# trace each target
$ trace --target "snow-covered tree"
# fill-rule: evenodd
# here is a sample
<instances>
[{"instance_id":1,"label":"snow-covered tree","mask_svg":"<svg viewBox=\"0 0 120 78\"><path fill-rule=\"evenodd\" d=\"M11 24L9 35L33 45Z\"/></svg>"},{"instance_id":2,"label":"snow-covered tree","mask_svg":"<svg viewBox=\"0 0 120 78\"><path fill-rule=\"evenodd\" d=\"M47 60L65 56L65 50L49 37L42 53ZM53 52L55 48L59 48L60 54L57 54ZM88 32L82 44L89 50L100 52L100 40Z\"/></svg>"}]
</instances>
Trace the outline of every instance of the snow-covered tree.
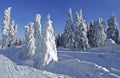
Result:
<instances>
[{"instance_id":1,"label":"snow-covered tree","mask_svg":"<svg viewBox=\"0 0 120 78\"><path fill-rule=\"evenodd\" d=\"M74 33L73 22L72 13L72 9L70 8L68 12L67 20L66 23L64 31L63 35L64 33L63 37L64 35L64 47L70 49L73 47L74 39Z\"/></svg>"},{"instance_id":2,"label":"snow-covered tree","mask_svg":"<svg viewBox=\"0 0 120 78\"><path fill-rule=\"evenodd\" d=\"M29 26L25 26L25 36L24 40L23 44L24 42L23 47L24 50L27 54L28 50L28 42L29 30ZM25 55L26 58L26 53ZM24 55L23 54L23 56L24 56Z\"/></svg>"},{"instance_id":3,"label":"snow-covered tree","mask_svg":"<svg viewBox=\"0 0 120 78\"><path fill-rule=\"evenodd\" d=\"M95 42L95 47L103 47L105 45L106 35L103 24L102 25L102 21L103 20L99 19L97 24L95 28L96 29L94 33L94 37L95 39L94 44Z\"/></svg>"},{"instance_id":4,"label":"snow-covered tree","mask_svg":"<svg viewBox=\"0 0 120 78\"><path fill-rule=\"evenodd\" d=\"M97 27L98 23L98 21L94 21L92 20L89 25L88 36L87 34L88 38L90 47L96 47L96 45L95 40L96 42L95 36L95 32L96 34L98 27L97 29L98 25Z\"/></svg>"},{"instance_id":5,"label":"snow-covered tree","mask_svg":"<svg viewBox=\"0 0 120 78\"><path fill-rule=\"evenodd\" d=\"M81 22L80 27L81 25L80 30L80 41L79 39L80 43L79 46L80 44L79 49L85 50L90 47L89 46L87 35L87 29L86 22L85 24L82 20L82 24Z\"/></svg>"},{"instance_id":6,"label":"snow-covered tree","mask_svg":"<svg viewBox=\"0 0 120 78\"><path fill-rule=\"evenodd\" d=\"M85 20L83 18L82 9L81 9L79 13L79 20Z\"/></svg>"},{"instance_id":7,"label":"snow-covered tree","mask_svg":"<svg viewBox=\"0 0 120 78\"><path fill-rule=\"evenodd\" d=\"M35 51L36 52L35 54L36 56L35 55L36 60L39 60L39 62L42 58L41 57L43 53L42 52L42 38L41 25L41 15L40 14L36 14L34 22L34 27L33 25L34 29L34 33L35 43L36 48Z\"/></svg>"},{"instance_id":8,"label":"snow-covered tree","mask_svg":"<svg viewBox=\"0 0 120 78\"><path fill-rule=\"evenodd\" d=\"M89 48L88 40L87 35L87 24L86 24L84 19L83 18L82 14L82 10L80 10L80 15L77 11L76 14L76 16L74 24L75 29L74 27L75 31L75 48L81 50L87 50L85 49Z\"/></svg>"},{"instance_id":9,"label":"snow-covered tree","mask_svg":"<svg viewBox=\"0 0 120 78\"><path fill-rule=\"evenodd\" d=\"M43 37L43 48L42 49L44 50L42 50L44 54L42 55L43 57L41 58L43 58L41 62L41 59L38 65L39 69L41 66L46 66L47 65L51 62L54 61L58 61L57 52L56 48L55 41L54 31L52 25L52 21L50 20L50 16L48 13L46 24L45 22L45 27L43 35L42 39Z\"/></svg>"},{"instance_id":10,"label":"snow-covered tree","mask_svg":"<svg viewBox=\"0 0 120 78\"><path fill-rule=\"evenodd\" d=\"M15 44L17 32L17 24L16 26L14 21L13 19L11 23L11 7L7 7L9 8L5 10L4 13L4 18L3 22L2 26L3 24L2 33L2 47L4 48L12 46L14 44Z\"/></svg>"},{"instance_id":11,"label":"snow-covered tree","mask_svg":"<svg viewBox=\"0 0 120 78\"><path fill-rule=\"evenodd\" d=\"M89 25L88 38L90 46L91 47L103 47L105 43L106 37L106 33L105 32L106 30L105 29L106 25L103 20L102 18L98 18L100 19L97 21L91 21Z\"/></svg>"},{"instance_id":12,"label":"snow-covered tree","mask_svg":"<svg viewBox=\"0 0 120 78\"><path fill-rule=\"evenodd\" d=\"M8 7L4 12L4 17L2 27L2 48L5 48L10 46L10 42L9 39L10 41L9 36L10 27L10 23L11 15L10 17L11 13L11 7Z\"/></svg>"},{"instance_id":13,"label":"snow-covered tree","mask_svg":"<svg viewBox=\"0 0 120 78\"><path fill-rule=\"evenodd\" d=\"M10 46L15 45L16 41L17 37L16 39L17 29L17 24L16 26L14 20L12 20L12 25L11 23L9 34L10 42Z\"/></svg>"},{"instance_id":14,"label":"snow-covered tree","mask_svg":"<svg viewBox=\"0 0 120 78\"><path fill-rule=\"evenodd\" d=\"M75 32L74 30L75 40L74 47L77 48L78 48L79 42L80 39L77 37L81 37L79 36L80 32L79 33L80 29L78 29L80 24L80 18L78 17L80 17L78 12L76 12L76 14L74 22L74 28Z\"/></svg>"},{"instance_id":15,"label":"snow-covered tree","mask_svg":"<svg viewBox=\"0 0 120 78\"><path fill-rule=\"evenodd\" d=\"M107 34L107 38L111 38L112 39L118 44L119 43L118 38L119 40L119 32L118 25L115 14L112 14L108 21L108 27Z\"/></svg>"},{"instance_id":16,"label":"snow-covered tree","mask_svg":"<svg viewBox=\"0 0 120 78\"><path fill-rule=\"evenodd\" d=\"M26 26L25 27L26 31L25 32L25 46L24 44L25 51L24 58L29 58L35 55L35 42L34 35L34 31L33 27L34 23L30 23Z\"/></svg>"}]
</instances>

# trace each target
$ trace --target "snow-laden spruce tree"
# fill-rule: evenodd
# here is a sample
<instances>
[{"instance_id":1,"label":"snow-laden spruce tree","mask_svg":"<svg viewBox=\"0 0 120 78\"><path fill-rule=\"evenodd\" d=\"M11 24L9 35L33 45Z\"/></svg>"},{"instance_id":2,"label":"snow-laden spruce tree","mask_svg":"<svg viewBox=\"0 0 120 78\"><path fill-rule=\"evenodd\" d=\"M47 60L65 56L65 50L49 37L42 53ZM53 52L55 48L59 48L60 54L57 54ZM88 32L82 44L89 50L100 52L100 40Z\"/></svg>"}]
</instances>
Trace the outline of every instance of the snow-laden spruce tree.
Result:
<instances>
[{"instance_id":1,"label":"snow-laden spruce tree","mask_svg":"<svg viewBox=\"0 0 120 78\"><path fill-rule=\"evenodd\" d=\"M64 47L70 49L74 48L73 47L74 41L74 33L73 22L72 13L72 9L70 8L68 12L67 20L66 23L63 35L64 37Z\"/></svg>"},{"instance_id":2,"label":"snow-laden spruce tree","mask_svg":"<svg viewBox=\"0 0 120 78\"><path fill-rule=\"evenodd\" d=\"M29 30L29 26L25 26L25 37L23 42L24 44L23 45L23 49L25 53L23 56L24 57L26 57L28 50L28 42Z\"/></svg>"},{"instance_id":3,"label":"snow-laden spruce tree","mask_svg":"<svg viewBox=\"0 0 120 78\"><path fill-rule=\"evenodd\" d=\"M120 42L118 40L119 36L119 32L118 25L115 14L112 14L108 21L108 27L107 34L107 38L111 38L112 39L118 44Z\"/></svg>"},{"instance_id":4,"label":"snow-laden spruce tree","mask_svg":"<svg viewBox=\"0 0 120 78\"><path fill-rule=\"evenodd\" d=\"M94 40L95 46L96 47L103 47L105 45L106 35L103 24L102 25L102 20L99 18L97 25L95 27L96 31L95 29L94 35L95 41Z\"/></svg>"},{"instance_id":5,"label":"snow-laden spruce tree","mask_svg":"<svg viewBox=\"0 0 120 78\"><path fill-rule=\"evenodd\" d=\"M83 50L87 50L85 49L89 48L88 40L87 35L87 24L86 24L84 19L83 18L82 14L82 10L80 10L80 15L77 11L76 14L76 18L74 24L75 29L74 27L75 31L75 45L76 49Z\"/></svg>"},{"instance_id":6,"label":"snow-laden spruce tree","mask_svg":"<svg viewBox=\"0 0 120 78\"><path fill-rule=\"evenodd\" d=\"M10 46L15 45L16 41L17 28L17 24L16 26L14 20L12 20L12 23L10 27L10 31L9 35L10 39Z\"/></svg>"},{"instance_id":7,"label":"snow-laden spruce tree","mask_svg":"<svg viewBox=\"0 0 120 78\"><path fill-rule=\"evenodd\" d=\"M11 15L10 17L11 13L11 7L8 7L4 12L4 17L2 27L2 48L5 48L10 46L9 32L10 30L10 23Z\"/></svg>"},{"instance_id":8,"label":"snow-laden spruce tree","mask_svg":"<svg viewBox=\"0 0 120 78\"><path fill-rule=\"evenodd\" d=\"M41 15L40 14L36 14L34 22L34 27L33 25L34 29L34 33L35 43L36 48L35 51L35 56L36 60L39 60L39 62L42 58L41 57L43 53L42 52L42 37L41 24Z\"/></svg>"},{"instance_id":9,"label":"snow-laden spruce tree","mask_svg":"<svg viewBox=\"0 0 120 78\"><path fill-rule=\"evenodd\" d=\"M35 55L35 42L34 35L34 31L33 27L34 23L30 23L26 26L25 27L26 31L25 32L25 45L24 46L25 50L25 54L23 55L25 59L26 58L30 58Z\"/></svg>"},{"instance_id":10,"label":"snow-laden spruce tree","mask_svg":"<svg viewBox=\"0 0 120 78\"><path fill-rule=\"evenodd\" d=\"M85 50L90 47L89 46L87 35L87 26L85 25L87 25L83 20L80 25L80 38L79 42L80 40L79 46L80 44L79 49ZM79 36L79 35L78 34L78 36ZM79 37L78 38L79 40Z\"/></svg>"},{"instance_id":11,"label":"snow-laden spruce tree","mask_svg":"<svg viewBox=\"0 0 120 78\"><path fill-rule=\"evenodd\" d=\"M106 25L103 20L102 18L98 18L100 19L97 21L91 21L89 25L88 35L88 39L89 41L90 47L103 47L104 46L104 42L106 38L106 30L105 29Z\"/></svg>"},{"instance_id":12,"label":"snow-laden spruce tree","mask_svg":"<svg viewBox=\"0 0 120 78\"><path fill-rule=\"evenodd\" d=\"M52 25L52 21L50 19L50 14L48 14L46 24L45 22L45 27L43 35L42 39L43 37L43 49L42 47L43 51L42 49L43 53L42 57L43 55L42 59L43 58L41 62L41 59L38 65L39 69L41 66L46 66L47 65L51 62L54 61L58 61L57 52L56 48L55 41L54 31Z\"/></svg>"},{"instance_id":13,"label":"snow-laden spruce tree","mask_svg":"<svg viewBox=\"0 0 120 78\"><path fill-rule=\"evenodd\" d=\"M80 34L79 36L80 32L79 30L81 29L79 28L80 22L80 17L78 12L76 12L76 14L74 22L74 28L75 32L74 30L75 40L75 44L74 45L77 50L79 46ZM79 38L78 39L78 37L79 37Z\"/></svg>"},{"instance_id":14,"label":"snow-laden spruce tree","mask_svg":"<svg viewBox=\"0 0 120 78\"><path fill-rule=\"evenodd\" d=\"M94 40L95 42L94 34L96 30L95 27L94 21L92 20L89 25L89 28L87 36L88 38L90 47L94 47L95 45Z\"/></svg>"}]
</instances>

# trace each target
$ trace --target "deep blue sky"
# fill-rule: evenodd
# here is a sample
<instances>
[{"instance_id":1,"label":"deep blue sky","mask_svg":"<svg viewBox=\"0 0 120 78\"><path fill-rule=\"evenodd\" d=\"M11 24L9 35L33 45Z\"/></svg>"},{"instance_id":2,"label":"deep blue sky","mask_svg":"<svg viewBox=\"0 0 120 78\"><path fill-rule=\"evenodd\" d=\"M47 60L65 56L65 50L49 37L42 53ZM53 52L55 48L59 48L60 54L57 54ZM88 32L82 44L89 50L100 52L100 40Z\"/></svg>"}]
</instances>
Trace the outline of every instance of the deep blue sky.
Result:
<instances>
[{"instance_id":1,"label":"deep blue sky","mask_svg":"<svg viewBox=\"0 0 120 78\"><path fill-rule=\"evenodd\" d=\"M119 23L120 17L120 0L0 0L0 32L2 28L2 26L1 28L3 17L3 12L7 7L11 6L12 8L12 12L11 16L15 21L18 25L19 30L18 35L20 36L24 36L24 26L30 22L34 20L34 18L35 14L40 13L42 16L42 27L43 27L45 22L46 16L46 15L50 13L51 15L51 20L53 21L53 25L54 27L55 33L58 33L63 31L65 26L65 22L67 17L67 13L69 8L72 8L73 12L73 16L75 16L75 12L80 10L81 8L83 11L83 15L85 20L88 22L92 20L96 20L99 18L97 17L102 17L106 22L112 12L115 12ZM0 34L1 36L1 31Z\"/></svg>"}]
</instances>

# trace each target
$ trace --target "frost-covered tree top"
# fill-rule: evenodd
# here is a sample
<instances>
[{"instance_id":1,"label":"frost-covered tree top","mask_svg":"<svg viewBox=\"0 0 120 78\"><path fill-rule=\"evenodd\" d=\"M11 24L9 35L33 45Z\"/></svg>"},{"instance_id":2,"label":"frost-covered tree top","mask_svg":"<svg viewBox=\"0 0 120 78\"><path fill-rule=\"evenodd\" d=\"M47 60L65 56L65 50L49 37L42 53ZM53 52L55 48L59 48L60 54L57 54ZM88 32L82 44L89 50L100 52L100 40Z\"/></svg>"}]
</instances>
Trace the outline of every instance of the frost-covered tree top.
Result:
<instances>
[{"instance_id":1,"label":"frost-covered tree top","mask_svg":"<svg viewBox=\"0 0 120 78\"><path fill-rule=\"evenodd\" d=\"M76 12L76 16L75 19L76 17L76 22L79 22L80 21L80 17L78 12Z\"/></svg>"},{"instance_id":2,"label":"frost-covered tree top","mask_svg":"<svg viewBox=\"0 0 120 78\"><path fill-rule=\"evenodd\" d=\"M49 36L46 36L46 39L48 37L52 37L53 39L54 40L55 40L54 35L54 31L52 26L52 22L50 18L50 14L49 13L47 17L46 18L46 20L47 20L45 24L45 29L44 34ZM51 33L48 33L49 32Z\"/></svg>"},{"instance_id":3,"label":"frost-covered tree top","mask_svg":"<svg viewBox=\"0 0 120 78\"><path fill-rule=\"evenodd\" d=\"M69 44L72 43L73 38L71 37L75 34L72 33L74 32L73 27L73 21L72 14L72 10L73 9L69 8L67 18L65 27L63 35L64 39L63 37L64 43L63 41L64 45L63 46L67 48L69 48L71 46L73 46Z\"/></svg>"},{"instance_id":4,"label":"frost-covered tree top","mask_svg":"<svg viewBox=\"0 0 120 78\"><path fill-rule=\"evenodd\" d=\"M116 17L114 13L112 13L110 19L108 21L108 26L111 27L115 27L113 28L118 29L118 25Z\"/></svg>"},{"instance_id":5,"label":"frost-covered tree top","mask_svg":"<svg viewBox=\"0 0 120 78\"><path fill-rule=\"evenodd\" d=\"M11 14L11 11L12 7L8 7L4 12L4 21L9 24L10 24L11 15L10 17Z\"/></svg>"},{"instance_id":6,"label":"frost-covered tree top","mask_svg":"<svg viewBox=\"0 0 120 78\"><path fill-rule=\"evenodd\" d=\"M65 27L65 31L64 29L65 33L68 33L68 31L71 27L73 23L72 13L72 9L70 8L69 7L67 18Z\"/></svg>"},{"instance_id":7,"label":"frost-covered tree top","mask_svg":"<svg viewBox=\"0 0 120 78\"><path fill-rule=\"evenodd\" d=\"M73 9L69 8L68 13L67 21L65 22L70 23L74 22L73 21L72 14L72 10Z\"/></svg>"},{"instance_id":8,"label":"frost-covered tree top","mask_svg":"<svg viewBox=\"0 0 120 78\"><path fill-rule=\"evenodd\" d=\"M50 14L48 14L48 16L46 18L48 23L46 24L51 24L52 22L50 19Z\"/></svg>"},{"instance_id":9,"label":"frost-covered tree top","mask_svg":"<svg viewBox=\"0 0 120 78\"><path fill-rule=\"evenodd\" d=\"M40 14L36 14L35 18L35 22L40 24L41 20L41 15Z\"/></svg>"},{"instance_id":10,"label":"frost-covered tree top","mask_svg":"<svg viewBox=\"0 0 120 78\"><path fill-rule=\"evenodd\" d=\"M82 20L83 20L83 17L82 10L81 8L79 15L79 19Z\"/></svg>"},{"instance_id":11,"label":"frost-covered tree top","mask_svg":"<svg viewBox=\"0 0 120 78\"><path fill-rule=\"evenodd\" d=\"M11 7L7 8L4 12L4 16L3 25L3 34L9 35L8 34L8 32L10 28L10 23L11 15L10 17L11 13Z\"/></svg>"},{"instance_id":12,"label":"frost-covered tree top","mask_svg":"<svg viewBox=\"0 0 120 78\"><path fill-rule=\"evenodd\" d=\"M34 26L33 26L35 34L34 32L34 35L36 38L37 33L41 34L41 15L40 14L36 14L34 22Z\"/></svg>"},{"instance_id":13,"label":"frost-covered tree top","mask_svg":"<svg viewBox=\"0 0 120 78\"><path fill-rule=\"evenodd\" d=\"M72 9L70 8L69 7L67 18L65 27L65 31L64 29L65 33L68 33L68 31L71 27L73 23L72 13Z\"/></svg>"},{"instance_id":14,"label":"frost-covered tree top","mask_svg":"<svg viewBox=\"0 0 120 78\"><path fill-rule=\"evenodd\" d=\"M51 28L52 24L52 21L50 19L50 14L48 14L47 18L46 16L47 21L45 27L50 27L53 32L52 26Z\"/></svg>"},{"instance_id":15,"label":"frost-covered tree top","mask_svg":"<svg viewBox=\"0 0 120 78\"><path fill-rule=\"evenodd\" d=\"M4 15L9 17L10 16L12 7L8 7L4 12Z\"/></svg>"},{"instance_id":16,"label":"frost-covered tree top","mask_svg":"<svg viewBox=\"0 0 120 78\"><path fill-rule=\"evenodd\" d=\"M78 24L85 23L85 19L84 21L82 11L81 9L80 12L76 12L74 23L75 26L75 23L77 27L78 26L80 25Z\"/></svg>"}]
</instances>

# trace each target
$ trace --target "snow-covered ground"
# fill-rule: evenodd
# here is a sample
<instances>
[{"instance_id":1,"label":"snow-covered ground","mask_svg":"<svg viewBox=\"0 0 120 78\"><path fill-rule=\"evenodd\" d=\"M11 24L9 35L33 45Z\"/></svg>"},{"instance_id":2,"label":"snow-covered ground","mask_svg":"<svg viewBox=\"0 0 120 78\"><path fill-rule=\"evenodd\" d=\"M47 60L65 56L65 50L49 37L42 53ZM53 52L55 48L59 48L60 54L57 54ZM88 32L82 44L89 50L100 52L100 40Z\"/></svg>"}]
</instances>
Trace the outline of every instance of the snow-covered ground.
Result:
<instances>
[{"instance_id":1,"label":"snow-covered ground","mask_svg":"<svg viewBox=\"0 0 120 78\"><path fill-rule=\"evenodd\" d=\"M47 71L39 70L38 70L34 68L28 67L30 66L25 66L17 65L9 59L2 55L0 55L0 78L68 78L68 76L62 75L57 74L48 72Z\"/></svg>"},{"instance_id":2,"label":"snow-covered ground","mask_svg":"<svg viewBox=\"0 0 120 78\"><path fill-rule=\"evenodd\" d=\"M35 66L36 63L34 59L20 59L22 58L21 55L23 51L22 50L20 47L13 47L5 49L1 49L0 52L0 78L120 78L120 46L115 44L110 44L110 46L107 45L107 46L99 48L93 48L86 51L72 51L66 50L62 48L58 48L58 62L51 63L45 67L44 67L41 69L36 69Z\"/></svg>"}]
</instances>

